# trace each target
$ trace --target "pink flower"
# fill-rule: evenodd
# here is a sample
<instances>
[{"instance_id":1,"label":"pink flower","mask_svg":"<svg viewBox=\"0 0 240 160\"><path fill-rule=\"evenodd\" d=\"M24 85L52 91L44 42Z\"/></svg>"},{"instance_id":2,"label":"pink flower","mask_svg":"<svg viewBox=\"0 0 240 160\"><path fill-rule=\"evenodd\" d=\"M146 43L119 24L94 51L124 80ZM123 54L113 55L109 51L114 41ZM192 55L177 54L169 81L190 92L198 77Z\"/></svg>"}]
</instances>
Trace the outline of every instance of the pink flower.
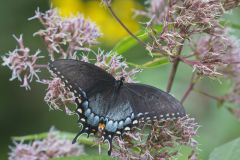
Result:
<instances>
[{"instance_id":1,"label":"pink flower","mask_svg":"<svg viewBox=\"0 0 240 160\"><path fill-rule=\"evenodd\" d=\"M101 50L99 50L97 55L96 56L96 61L95 65L105 70L115 77L115 79L119 80L122 77L124 77L126 82L134 82L134 78L135 74L141 71L140 69L129 69L129 68L128 64L124 61L122 56L117 54L118 53L110 52L105 52Z\"/></svg>"},{"instance_id":2,"label":"pink flower","mask_svg":"<svg viewBox=\"0 0 240 160\"><path fill-rule=\"evenodd\" d=\"M221 3L223 3L223 6L225 10L229 10L237 7L240 6L240 1L238 0L225 0Z\"/></svg>"},{"instance_id":3,"label":"pink flower","mask_svg":"<svg viewBox=\"0 0 240 160\"><path fill-rule=\"evenodd\" d=\"M237 77L236 76L233 80L233 84L232 89L230 92L223 96L223 99L228 102L239 105L240 103L240 76ZM234 113L235 116L240 118L240 110L238 109L234 110L236 109L231 110L235 112L231 112ZM236 113L238 114L235 114ZM237 115L239 116L236 116Z\"/></svg>"},{"instance_id":4,"label":"pink flower","mask_svg":"<svg viewBox=\"0 0 240 160\"><path fill-rule=\"evenodd\" d=\"M167 1L165 0L151 0L150 3L150 7L148 13L149 11L149 16L151 19L151 20L154 24L158 24L162 23L165 17L165 13L166 13L168 8Z\"/></svg>"},{"instance_id":5,"label":"pink flower","mask_svg":"<svg viewBox=\"0 0 240 160\"><path fill-rule=\"evenodd\" d=\"M152 0L151 5L148 12L148 17L150 18L150 22L147 24L159 24L163 25L163 29L160 33L152 32L151 36L153 40L147 44L147 48L150 52L157 50L161 55L165 56L169 56L169 58L173 58L179 54L178 52L182 50L182 46L188 41L189 41L191 45L191 39L194 34L204 33L213 34L216 28L220 26L218 18L224 14L221 2L217 0L211 0L207 1L203 0L196 0L174 1L169 1L169 2L162 0Z\"/></svg>"},{"instance_id":6,"label":"pink flower","mask_svg":"<svg viewBox=\"0 0 240 160\"><path fill-rule=\"evenodd\" d=\"M10 70L12 70L12 77L9 79L12 80L17 79L22 82L22 83L21 87L25 87L27 90L31 88L30 87L29 83L35 78L38 80L39 80L38 74L36 73L40 72L40 68L36 63L38 59L43 58L43 56L39 56L40 51L39 50L33 55L30 54L30 50L24 46L23 41L22 35L21 34L20 38L14 37L16 40L19 46L19 47L15 49L15 50L8 53L7 55L3 56L2 57L3 61L4 61L2 65L5 66L9 67Z\"/></svg>"},{"instance_id":7,"label":"pink flower","mask_svg":"<svg viewBox=\"0 0 240 160\"><path fill-rule=\"evenodd\" d=\"M225 30L222 30L222 34L221 35L217 35L205 36L198 40L197 45L196 43L196 48L193 49L193 53L195 54L197 59L196 63L190 60L191 61L185 61L185 63L192 65L198 72L199 74L209 76L213 76L226 75L224 76L235 74L240 72L239 68L240 60L239 61L240 53L240 49L237 44L235 40L230 37L227 34Z\"/></svg>"},{"instance_id":8,"label":"pink flower","mask_svg":"<svg viewBox=\"0 0 240 160\"><path fill-rule=\"evenodd\" d=\"M66 89L63 83L62 83L60 78L54 78L51 80L46 80L42 81L44 84L48 84L47 92L44 98L45 102L50 106L48 107L55 109L59 109L64 106L67 114L72 114L71 110L68 108L66 107L71 104L75 104L74 101L75 99L74 94Z\"/></svg>"},{"instance_id":9,"label":"pink flower","mask_svg":"<svg viewBox=\"0 0 240 160\"><path fill-rule=\"evenodd\" d=\"M97 39L101 34L97 26L92 22L83 18L83 16L79 15L75 17L61 17L58 13L58 9L51 9L42 14L38 9L36 12L35 16L29 19L31 20L37 18L42 24L44 28L35 33L34 35L38 35L42 37L47 46L50 56L53 61L55 57L55 53L60 54L61 58L71 58L75 59L75 53L78 51L91 51L90 46L97 44Z\"/></svg>"},{"instance_id":10,"label":"pink flower","mask_svg":"<svg viewBox=\"0 0 240 160\"><path fill-rule=\"evenodd\" d=\"M192 153L189 157L196 157L196 153L198 149L198 143L193 137L197 135L197 131L199 127L197 123L196 123L193 118L186 117L180 118L176 120L170 121L156 121L152 123L146 122L142 123L139 127L123 136L124 139L116 138L114 142L112 156L121 159L142 159L140 160L149 159L170 159L178 154L179 150L177 149L179 145L184 145L192 149Z\"/></svg>"},{"instance_id":11,"label":"pink flower","mask_svg":"<svg viewBox=\"0 0 240 160\"><path fill-rule=\"evenodd\" d=\"M9 154L9 160L47 160L53 158L63 157L72 156L78 156L84 154L84 147L77 144L72 144L70 140L65 139L61 138L58 137L58 132L51 129L48 134L48 135L45 139L41 140L35 140L30 143L18 142L14 142L15 147L10 147L11 151Z\"/></svg>"}]
</instances>

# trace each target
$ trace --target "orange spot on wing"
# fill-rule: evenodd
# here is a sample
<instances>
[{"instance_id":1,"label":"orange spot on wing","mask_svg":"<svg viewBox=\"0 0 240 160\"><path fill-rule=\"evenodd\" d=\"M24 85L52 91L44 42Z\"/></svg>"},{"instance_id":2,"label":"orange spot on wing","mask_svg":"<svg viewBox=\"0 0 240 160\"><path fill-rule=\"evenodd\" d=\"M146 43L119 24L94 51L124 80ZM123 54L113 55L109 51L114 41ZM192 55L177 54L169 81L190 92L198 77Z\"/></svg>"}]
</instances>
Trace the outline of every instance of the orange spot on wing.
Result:
<instances>
[{"instance_id":1,"label":"orange spot on wing","mask_svg":"<svg viewBox=\"0 0 240 160\"><path fill-rule=\"evenodd\" d=\"M98 127L100 130L104 130L106 125L104 123L100 122L98 126Z\"/></svg>"}]
</instances>

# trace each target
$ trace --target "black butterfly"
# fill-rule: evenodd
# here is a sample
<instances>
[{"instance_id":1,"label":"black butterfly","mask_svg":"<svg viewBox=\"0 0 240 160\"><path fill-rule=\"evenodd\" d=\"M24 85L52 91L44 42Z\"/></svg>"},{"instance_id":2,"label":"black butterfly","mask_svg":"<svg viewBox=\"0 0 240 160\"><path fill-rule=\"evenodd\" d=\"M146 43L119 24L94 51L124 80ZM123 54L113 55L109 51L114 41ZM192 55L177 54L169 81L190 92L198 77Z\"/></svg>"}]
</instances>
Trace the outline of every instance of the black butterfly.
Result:
<instances>
[{"instance_id":1,"label":"black butterfly","mask_svg":"<svg viewBox=\"0 0 240 160\"><path fill-rule=\"evenodd\" d=\"M78 107L76 111L79 117L79 123L82 124L82 129L76 136L73 141L73 144L81 134L85 133L90 134L99 132L103 133L104 140L107 140L110 144L108 154L111 155L112 143L113 136L122 136L123 132L129 131L141 121L148 120L163 120L174 119L185 116L185 111L182 105L173 97L167 93L151 86L134 83L124 83L124 76L121 80L117 80L111 75L102 69L92 64L75 60L65 59L63 60L58 60L50 63L49 67L65 84L70 91L74 93Z\"/></svg>"}]
</instances>

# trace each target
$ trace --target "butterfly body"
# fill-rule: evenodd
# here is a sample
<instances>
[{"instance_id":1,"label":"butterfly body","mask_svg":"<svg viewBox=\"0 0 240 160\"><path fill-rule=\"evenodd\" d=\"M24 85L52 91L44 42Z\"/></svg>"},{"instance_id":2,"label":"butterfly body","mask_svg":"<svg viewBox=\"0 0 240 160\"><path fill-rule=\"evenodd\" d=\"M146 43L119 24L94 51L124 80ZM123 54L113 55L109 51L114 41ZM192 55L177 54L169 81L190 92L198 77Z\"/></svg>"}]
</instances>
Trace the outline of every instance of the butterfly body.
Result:
<instances>
[{"instance_id":1,"label":"butterfly body","mask_svg":"<svg viewBox=\"0 0 240 160\"><path fill-rule=\"evenodd\" d=\"M103 138L109 142L110 146L108 154L111 154L111 150L112 140L114 136L121 136L126 132L130 131L132 127L137 125L139 122L144 121L163 120L174 119L185 116L185 111L180 103L173 97L167 93L154 87L142 84L128 83L124 83L124 76L119 80L117 80L111 75L102 69L92 64L85 62L74 60L57 60L49 64L50 69L59 77L60 77L70 91L73 92L76 98L75 102L78 106L76 112L79 117L79 123L82 124L82 129L72 142L75 142L78 136L84 133L88 134L102 132Z\"/></svg>"}]
</instances>

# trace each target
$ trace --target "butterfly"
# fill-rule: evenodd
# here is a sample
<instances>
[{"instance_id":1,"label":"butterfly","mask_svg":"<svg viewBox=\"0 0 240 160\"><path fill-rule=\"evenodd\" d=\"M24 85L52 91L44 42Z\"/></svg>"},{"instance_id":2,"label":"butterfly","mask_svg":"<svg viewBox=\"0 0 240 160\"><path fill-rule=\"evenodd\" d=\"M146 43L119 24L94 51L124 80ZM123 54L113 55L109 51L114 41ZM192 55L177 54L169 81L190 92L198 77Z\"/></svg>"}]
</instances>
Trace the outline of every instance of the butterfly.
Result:
<instances>
[{"instance_id":1,"label":"butterfly","mask_svg":"<svg viewBox=\"0 0 240 160\"><path fill-rule=\"evenodd\" d=\"M74 93L75 99L77 106L76 112L79 118L78 123L82 125L82 129L73 140L73 144L81 134L86 133L89 137L89 134L101 132L105 141L109 143L108 155L111 155L112 147L112 141L115 136L121 137L124 133L129 131L143 121L166 120L170 120L186 116L184 108L179 101L169 94L159 89L148 85L136 83L124 83L124 76L119 80L117 80L109 73L93 64L81 61L68 59L61 59L49 63L49 68L53 73L57 75L69 90Z\"/></svg>"}]
</instances>

